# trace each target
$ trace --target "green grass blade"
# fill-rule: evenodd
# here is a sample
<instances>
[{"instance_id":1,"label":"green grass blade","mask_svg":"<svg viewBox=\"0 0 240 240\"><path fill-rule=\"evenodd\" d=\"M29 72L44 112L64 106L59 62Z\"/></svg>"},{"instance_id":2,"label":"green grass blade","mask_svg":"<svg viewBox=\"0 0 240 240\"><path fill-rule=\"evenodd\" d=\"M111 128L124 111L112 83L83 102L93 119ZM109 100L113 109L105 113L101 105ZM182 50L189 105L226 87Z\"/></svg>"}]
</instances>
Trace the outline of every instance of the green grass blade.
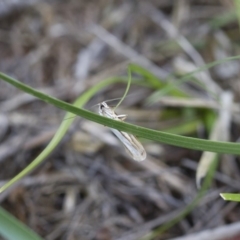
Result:
<instances>
[{"instance_id":1,"label":"green grass blade","mask_svg":"<svg viewBox=\"0 0 240 240\"><path fill-rule=\"evenodd\" d=\"M25 168L18 174L4 185L0 188L0 193L4 191L11 186L27 175L43 162L51 153L56 147L64 136L72 123L74 119L75 114L69 112L65 115L64 119L68 119L63 121L52 139L42 152ZM83 94L74 102L74 106L78 108L80 108L94 95L101 89L110 85L111 84L119 82L126 82L126 79L122 78L109 78L95 85Z\"/></svg>"},{"instance_id":2,"label":"green grass blade","mask_svg":"<svg viewBox=\"0 0 240 240\"><path fill-rule=\"evenodd\" d=\"M142 67L136 64L131 63L130 65L129 63L129 68L133 73L137 73L146 78L148 82L153 88L158 89L163 87L164 85L164 83L160 81L160 79L150 72Z\"/></svg>"},{"instance_id":3,"label":"green grass blade","mask_svg":"<svg viewBox=\"0 0 240 240\"><path fill-rule=\"evenodd\" d=\"M140 66L135 64L130 64L129 67L132 72L135 73L139 74L145 78L147 83L152 87L155 89L162 89L169 86L172 83L169 83L166 79L163 81L147 70ZM188 95L184 92L179 89L175 88L174 88L170 86L171 89L169 91L171 94L172 95L180 97L188 97ZM169 79L171 78L170 76Z\"/></svg>"},{"instance_id":4,"label":"green grass blade","mask_svg":"<svg viewBox=\"0 0 240 240\"><path fill-rule=\"evenodd\" d=\"M229 201L240 202L240 194L228 193L221 193L220 195L225 201Z\"/></svg>"},{"instance_id":5,"label":"green grass blade","mask_svg":"<svg viewBox=\"0 0 240 240\"><path fill-rule=\"evenodd\" d=\"M128 81L126 89L122 97L118 103L114 108L114 112L116 108L117 110L118 105L119 107L120 105L127 95L128 91L129 91L132 79L131 71L129 67L128 70Z\"/></svg>"},{"instance_id":6,"label":"green grass blade","mask_svg":"<svg viewBox=\"0 0 240 240\"><path fill-rule=\"evenodd\" d=\"M25 225L18 220L13 216L7 212L7 211L2 208L0 208L0 235L7 239L8 240L43 240L39 236Z\"/></svg>"},{"instance_id":7,"label":"green grass blade","mask_svg":"<svg viewBox=\"0 0 240 240\"><path fill-rule=\"evenodd\" d=\"M99 115L83 109L74 106L65 102L49 96L30 87L0 72L0 78L18 88L46 102L64 110L100 124L136 135L137 136L155 141L156 141L185 148L206 151L222 153L240 154L240 144L238 143L221 142L205 140L182 136L170 134L163 132L154 130L123 122L117 121L107 118L103 117Z\"/></svg>"},{"instance_id":8,"label":"green grass blade","mask_svg":"<svg viewBox=\"0 0 240 240\"><path fill-rule=\"evenodd\" d=\"M234 0L236 12L239 24L239 28L240 26L240 0Z\"/></svg>"}]
</instances>

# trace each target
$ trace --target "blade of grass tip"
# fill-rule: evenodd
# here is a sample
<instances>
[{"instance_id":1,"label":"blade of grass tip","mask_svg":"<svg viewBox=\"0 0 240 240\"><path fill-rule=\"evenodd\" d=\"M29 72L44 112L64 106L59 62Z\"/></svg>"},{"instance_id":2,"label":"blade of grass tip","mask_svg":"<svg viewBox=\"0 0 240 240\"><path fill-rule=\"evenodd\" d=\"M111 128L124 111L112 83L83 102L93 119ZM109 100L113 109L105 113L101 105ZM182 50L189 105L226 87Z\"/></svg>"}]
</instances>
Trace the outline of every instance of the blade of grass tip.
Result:
<instances>
[{"instance_id":1,"label":"blade of grass tip","mask_svg":"<svg viewBox=\"0 0 240 240\"><path fill-rule=\"evenodd\" d=\"M120 105L125 98L130 88L131 82L131 71L129 66L128 69L128 81L126 89L124 94L117 105L113 108L115 112L115 110L119 105L120 107Z\"/></svg>"},{"instance_id":2,"label":"blade of grass tip","mask_svg":"<svg viewBox=\"0 0 240 240\"><path fill-rule=\"evenodd\" d=\"M228 193L220 193L220 196L226 201L240 202L240 194Z\"/></svg>"},{"instance_id":3,"label":"blade of grass tip","mask_svg":"<svg viewBox=\"0 0 240 240\"><path fill-rule=\"evenodd\" d=\"M197 195L191 203L176 217L172 220L165 224L157 228L150 233L147 234L142 238L139 240L152 240L159 236L171 228L178 223L183 219L198 205L200 201L204 196L207 190L210 186L212 182L217 166L218 161L215 159L211 164L210 170L207 175L204 181L202 188L198 191Z\"/></svg>"},{"instance_id":4,"label":"blade of grass tip","mask_svg":"<svg viewBox=\"0 0 240 240\"><path fill-rule=\"evenodd\" d=\"M18 220L13 216L5 210L2 208L0 208L0 235L7 239L8 240L44 240L33 231L25 225Z\"/></svg>"},{"instance_id":5,"label":"blade of grass tip","mask_svg":"<svg viewBox=\"0 0 240 240\"><path fill-rule=\"evenodd\" d=\"M238 20L239 24L239 29L240 27L240 0L234 0L235 7Z\"/></svg>"}]
</instances>

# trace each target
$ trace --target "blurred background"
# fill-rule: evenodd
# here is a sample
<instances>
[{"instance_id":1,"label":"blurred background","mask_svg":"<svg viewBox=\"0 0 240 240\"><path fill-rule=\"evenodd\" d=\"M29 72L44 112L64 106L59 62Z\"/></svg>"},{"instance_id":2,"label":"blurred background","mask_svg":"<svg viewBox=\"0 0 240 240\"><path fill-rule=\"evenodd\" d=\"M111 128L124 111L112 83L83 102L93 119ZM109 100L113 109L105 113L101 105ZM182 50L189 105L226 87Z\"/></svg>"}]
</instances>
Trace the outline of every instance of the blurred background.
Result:
<instances>
[{"instance_id":1,"label":"blurred background","mask_svg":"<svg viewBox=\"0 0 240 240\"><path fill-rule=\"evenodd\" d=\"M127 114L127 122L154 129L181 135L220 141L238 141L240 128L239 101L240 97L239 60L229 61L196 74L173 91L158 95L159 85L144 83L144 79L155 79L166 87L168 82L174 83L181 77L205 64L240 54L239 24L236 12L237 7L232 0L199 0L119 1L102 0L94 1L68 0L0 0L0 71L52 96L71 103L88 89L110 77L120 78L127 77L127 65L133 62L140 66L138 73L133 74L134 80L138 80L143 84L132 84L127 97L117 110L118 114ZM0 194L1 206L45 239L50 240L71 240L75 239L98 240L173 239L240 239L239 206L236 202L224 202L218 193L225 192L239 192L240 169L238 156L213 154L209 156L199 151L180 148L141 139L148 155L146 160L140 163L133 160L128 156L119 142L107 128L83 119L76 118L69 131L54 152L34 171L15 186ZM65 112L18 90L0 80L0 184L2 185L22 170L39 155L53 137L64 117ZM219 161L219 165L210 188L186 216L178 220L179 215L197 197L196 172L200 162L212 161L216 157ZM126 88L126 83L116 83L102 89L84 107L95 112L94 104L110 99L121 98ZM207 170L200 166L197 177L198 186ZM113 101L108 104L113 107L119 101Z\"/></svg>"}]
</instances>

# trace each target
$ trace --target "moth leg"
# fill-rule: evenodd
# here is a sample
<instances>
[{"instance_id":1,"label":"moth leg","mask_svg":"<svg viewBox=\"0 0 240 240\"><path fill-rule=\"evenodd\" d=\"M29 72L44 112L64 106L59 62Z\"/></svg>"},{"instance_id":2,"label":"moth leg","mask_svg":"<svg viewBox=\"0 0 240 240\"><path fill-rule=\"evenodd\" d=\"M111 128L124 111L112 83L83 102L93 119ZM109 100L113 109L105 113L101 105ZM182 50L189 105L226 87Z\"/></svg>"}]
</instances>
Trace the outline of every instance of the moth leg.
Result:
<instances>
[{"instance_id":1,"label":"moth leg","mask_svg":"<svg viewBox=\"0 0 240 240\"><path fill-rule=\"evenodd\" d=\"M127 115L125 114L120 114L122 115L117 115L118 119L121 119L119 120L124 121L127 117Z\"/></svg>"}]
</instances>

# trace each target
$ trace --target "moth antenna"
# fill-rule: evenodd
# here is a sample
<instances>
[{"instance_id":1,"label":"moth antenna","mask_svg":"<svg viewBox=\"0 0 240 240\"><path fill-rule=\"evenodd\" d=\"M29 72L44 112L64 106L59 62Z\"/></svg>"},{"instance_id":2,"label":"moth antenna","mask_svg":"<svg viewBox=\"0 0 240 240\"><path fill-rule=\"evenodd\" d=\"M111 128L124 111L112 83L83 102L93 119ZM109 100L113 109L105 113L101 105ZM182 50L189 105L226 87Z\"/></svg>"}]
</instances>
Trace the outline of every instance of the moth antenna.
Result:
<instances>
[{"instance_id":1,"label":"moth antenna","mask_svg":"<svg viewBox=\"0 0 240 240\"><path fill-rule=\"evenodd\" d=\"M104 100L105 103L106 101L106 103L117 100L122 99L122 97L117 97L119 98L107 99L109 100ZM101 102L99 102L99 103L93 105L88 108L92 108L101 104L101 103L102 101L103 102L102 100ZM131 97L135 95L135 93L131 93L133 94L130 94L124 98L128 98Z\"/></svg>"}]
</instances>

